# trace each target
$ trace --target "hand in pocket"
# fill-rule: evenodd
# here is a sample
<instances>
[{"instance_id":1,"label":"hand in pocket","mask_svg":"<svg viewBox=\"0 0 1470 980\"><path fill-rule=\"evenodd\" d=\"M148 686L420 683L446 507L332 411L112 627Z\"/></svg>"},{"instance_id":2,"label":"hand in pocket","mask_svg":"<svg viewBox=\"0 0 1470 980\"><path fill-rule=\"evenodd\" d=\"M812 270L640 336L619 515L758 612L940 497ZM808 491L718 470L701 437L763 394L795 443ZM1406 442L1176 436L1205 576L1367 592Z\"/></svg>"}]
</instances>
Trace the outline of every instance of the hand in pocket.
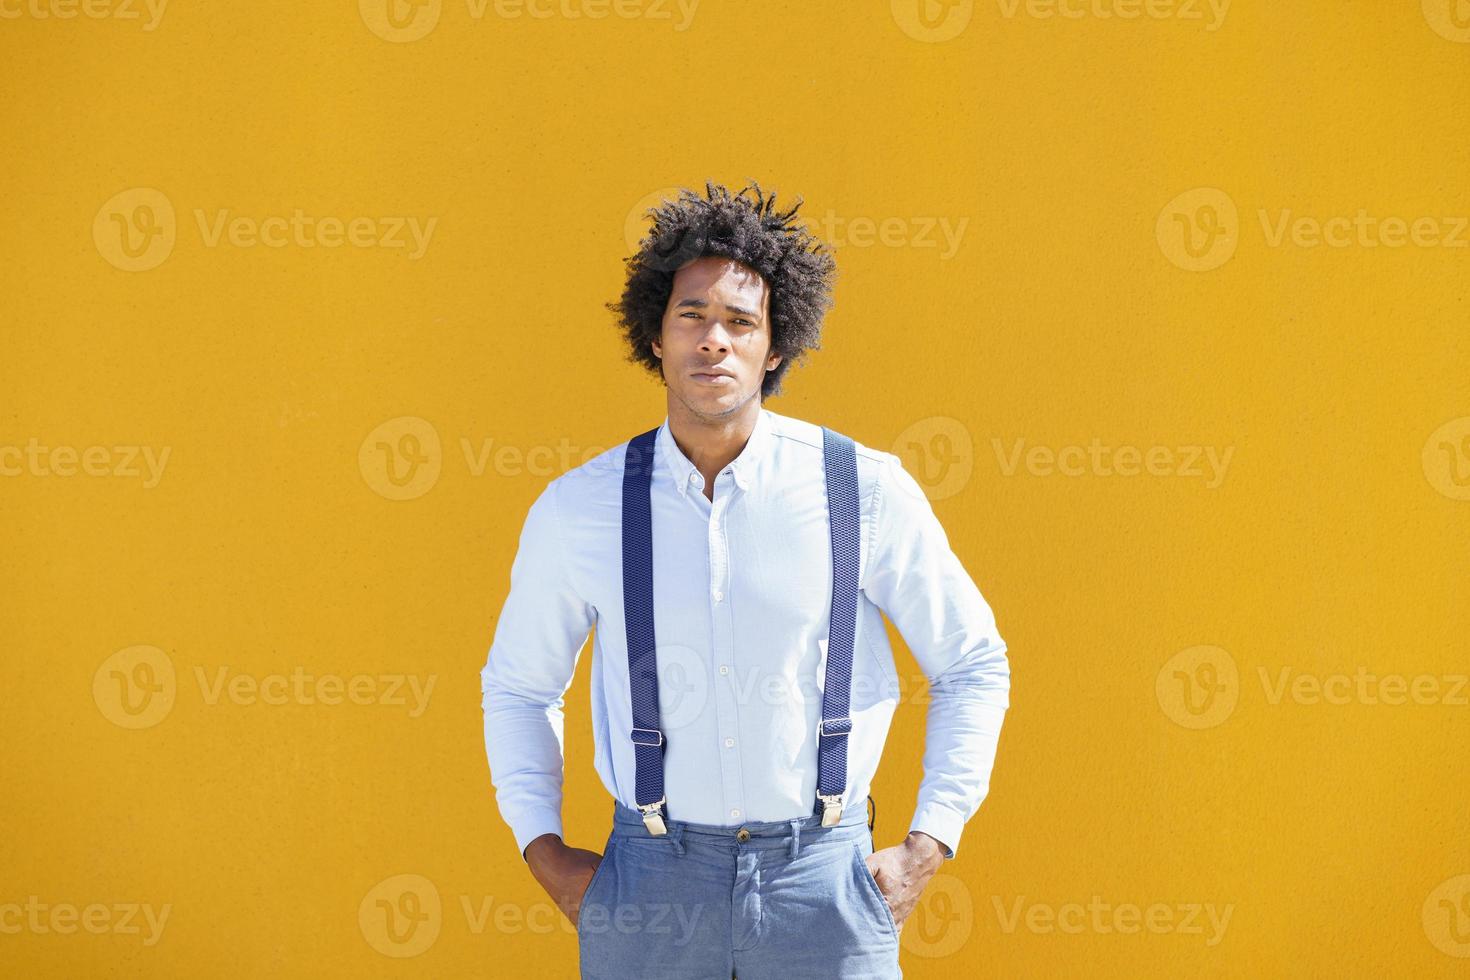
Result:
<instances>
[{"instance_id":1,"label":"hand in pocket","mask_svg":"<svg viewBox=\"0 0 1470 980\"><path fill-rule=\"evenodd\" d=\"M575 927L579 922L582 903L603 860L606 855L598 855L591 851L581 851L581 853L594 856L592 863L581 873L585 874L575 892L577 896L575 906L569 917Z\"/></svg>"},{"instance_id":2,"label":"hand in pocket","mask_svg":"<svg viewBox=\"0 0 1470 980\"><path fill-rule=\"evenodd\" d=\"M528 864L533 875L546 893L567 916L575 926L578 922L581 903L604 857L596 851L566 846L558 837L547 835L545 844L538 840L534 846L535 852L528 848L527 855Z\"/></svg>"}]
</instances>

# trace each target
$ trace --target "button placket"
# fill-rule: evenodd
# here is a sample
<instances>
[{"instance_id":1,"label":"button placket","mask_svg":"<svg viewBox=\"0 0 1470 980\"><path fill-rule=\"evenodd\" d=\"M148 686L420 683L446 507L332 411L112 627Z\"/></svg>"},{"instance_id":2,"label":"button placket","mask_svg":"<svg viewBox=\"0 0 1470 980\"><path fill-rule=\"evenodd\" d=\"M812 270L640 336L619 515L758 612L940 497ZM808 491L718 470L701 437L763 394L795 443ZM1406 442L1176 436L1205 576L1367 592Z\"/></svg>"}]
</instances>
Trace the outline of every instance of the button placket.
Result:
<instances>
[{"instance_id":1,"label":"button placket","mask_svg":"<svg viewBox=\"0 0 1470 980\"><path fill-rule=\"evenodd\" d=\"M724 517L731 501L733 488L731 475L726 470L717 477L717 489L709 512L708 545L710 560L708 591L711 611L713 662L719 665L719 673L732 683L715 684L718 732L723 745L732 751L720 752L721 779L727 814L732 819L739 819L745 811L743 795L743 777L739 752L734 750L739 714L735 683L738 675L729 668L734 664L734 626L731 605L727 600L730 566Z\"/></svg>"},{"instance_id":2,"label":"button placket","mask_svg":"<svg viewBox=\"0 0 1470 980\"><path fill-rule=\"evenodd\" d=\"M729 493L717 493L711 505L708 528L708 539L710 559L710 594L715 603L723 602L728 573L728 542L720 521L729 501ZM728 479L722 474L720 480Z\"/></svg>"}]
</instances>

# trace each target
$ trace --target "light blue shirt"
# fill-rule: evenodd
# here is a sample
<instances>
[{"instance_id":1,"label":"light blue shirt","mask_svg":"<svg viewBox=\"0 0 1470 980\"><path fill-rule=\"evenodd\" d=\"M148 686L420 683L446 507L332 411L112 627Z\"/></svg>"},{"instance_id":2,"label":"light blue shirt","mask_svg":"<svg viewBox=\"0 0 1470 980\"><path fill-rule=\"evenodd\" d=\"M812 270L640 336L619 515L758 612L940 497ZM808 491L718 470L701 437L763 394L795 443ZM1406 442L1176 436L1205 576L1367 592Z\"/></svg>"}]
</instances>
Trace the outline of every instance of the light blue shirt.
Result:
<instances>
[{"instance_id":1,"label":"light blue shirt","mask_svg":"<svg viewBox=\"0 0 1470 980\"><path fill-rule=\"evenodd\" d=\"M832 587L821 427L763 409L745 447L716 478L712 502L703 495L704 478L671 438L666 417L657 434L652 485L654 613L668 818L724 826L807 817L816 805L817 747ZM562 834L563 700L590 629L593 633L590 695L595 768L607 790L626 806L635 806L631 707L622 584L620 519L625 442L550 481L526 514L510 576L510 587L481 676L485 742L498 807L521 850L542 833ZM882 615L887 613L930 682L923 774L910 827L940 840L952 859L964 825L986 796L1009 692L1009 664L991 610L950 546L925 494L894 454L856 444L861 516L861 567L852 684L845 807L864 806L899 696L922 685L899 682Z\"/></svg>"}]
</instances>

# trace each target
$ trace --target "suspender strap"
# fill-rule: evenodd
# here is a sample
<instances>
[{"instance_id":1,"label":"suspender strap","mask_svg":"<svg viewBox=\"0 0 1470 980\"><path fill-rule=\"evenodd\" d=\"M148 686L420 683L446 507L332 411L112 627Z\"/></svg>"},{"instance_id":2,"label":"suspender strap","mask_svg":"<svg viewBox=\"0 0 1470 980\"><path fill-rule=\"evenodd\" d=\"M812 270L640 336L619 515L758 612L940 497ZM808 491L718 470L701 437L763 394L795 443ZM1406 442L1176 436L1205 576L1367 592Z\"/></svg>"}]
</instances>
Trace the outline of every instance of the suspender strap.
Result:
<instances>
[{"instance_id":1,"label":"suspender strap","mask_svg":"<svg viewBox=\"0 0 1470 980\"><path fill-rule=\"evenodd\" d=\"M825 470L832 557L832 600L821 720L818 726L818 797L823 807L822 826L832 826L840 821L847 775L847 751L852 722L849 714L860 564L860 513L854 442L849 438L823 426Z\"/></svg>"},{"instance_id":2,"label":"suspender strap","mask_svg":"<svg viewBox=\"0 0 1470 980\"><path fill-rule=\"evenodd\" d=\"M665 740L660 727L654 618L651 501L650 493L657 427L634 438L627 447L623 480L622 527L623 588L633 727L631 733L635 757L635 801L651 834L664 835L665 797L663 763Z\"/></svg>"},{"instance_id":3,"label":"suspender strap","mask_svg":"<svg viewBox=\"0 0 1470 980\"><path fill-rule=\"evenodd\" d=\"M654 619L651 498L651 481L658 428L632 438L627 447L622 488L622 546L624 603L633 727L630 734L635 753L635 802L651 835L665 835L666 802L663 765L666 743L660 724ZM821 720L818 726L818 797L823 807L822 825L831 826L840 822L847 770L850 698L860 565L860 519L855 447L851 439L823 426L824 463L832 557L832 601Z\"/></svg>"}]
</instances>

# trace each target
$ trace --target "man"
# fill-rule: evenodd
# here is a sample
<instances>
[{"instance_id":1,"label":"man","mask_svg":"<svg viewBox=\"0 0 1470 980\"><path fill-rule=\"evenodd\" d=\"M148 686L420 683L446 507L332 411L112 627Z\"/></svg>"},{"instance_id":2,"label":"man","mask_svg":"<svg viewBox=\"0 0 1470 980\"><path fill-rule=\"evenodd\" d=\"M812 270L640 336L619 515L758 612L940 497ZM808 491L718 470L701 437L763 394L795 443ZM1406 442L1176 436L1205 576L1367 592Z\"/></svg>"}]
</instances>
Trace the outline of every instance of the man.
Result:
<instances>
[{"instance_id":1,"label":"man","mask_svg":"<svg viewBox=\"0 0 1470 980\"><path fill-rule=\"evenodd\" d=\"M836 269L830 255L797 224L754 184L737 194L708 183L704 199L690 190L652 210L653 228L629 261L623 299L614 305L634 359L662 375L668 411L663 424L552 480L529 509L511 572L511 587L481 676L486 748L499 808L537 881L578 927L582 977L899 977L898 933L932 875L956 852L961 830L985 797L1009 692L1009 662L989 607L953 552L921 489L895 456L763 407L794 360L817 344ZM906 839L874 851L867 797L900 691L882 613L894 622L931 683L921 787ZM613 825L602 854L562 841L562 704L587 633L596 626L591 692L596 771L615 800Z\"/></svg>"}]
</instances>

